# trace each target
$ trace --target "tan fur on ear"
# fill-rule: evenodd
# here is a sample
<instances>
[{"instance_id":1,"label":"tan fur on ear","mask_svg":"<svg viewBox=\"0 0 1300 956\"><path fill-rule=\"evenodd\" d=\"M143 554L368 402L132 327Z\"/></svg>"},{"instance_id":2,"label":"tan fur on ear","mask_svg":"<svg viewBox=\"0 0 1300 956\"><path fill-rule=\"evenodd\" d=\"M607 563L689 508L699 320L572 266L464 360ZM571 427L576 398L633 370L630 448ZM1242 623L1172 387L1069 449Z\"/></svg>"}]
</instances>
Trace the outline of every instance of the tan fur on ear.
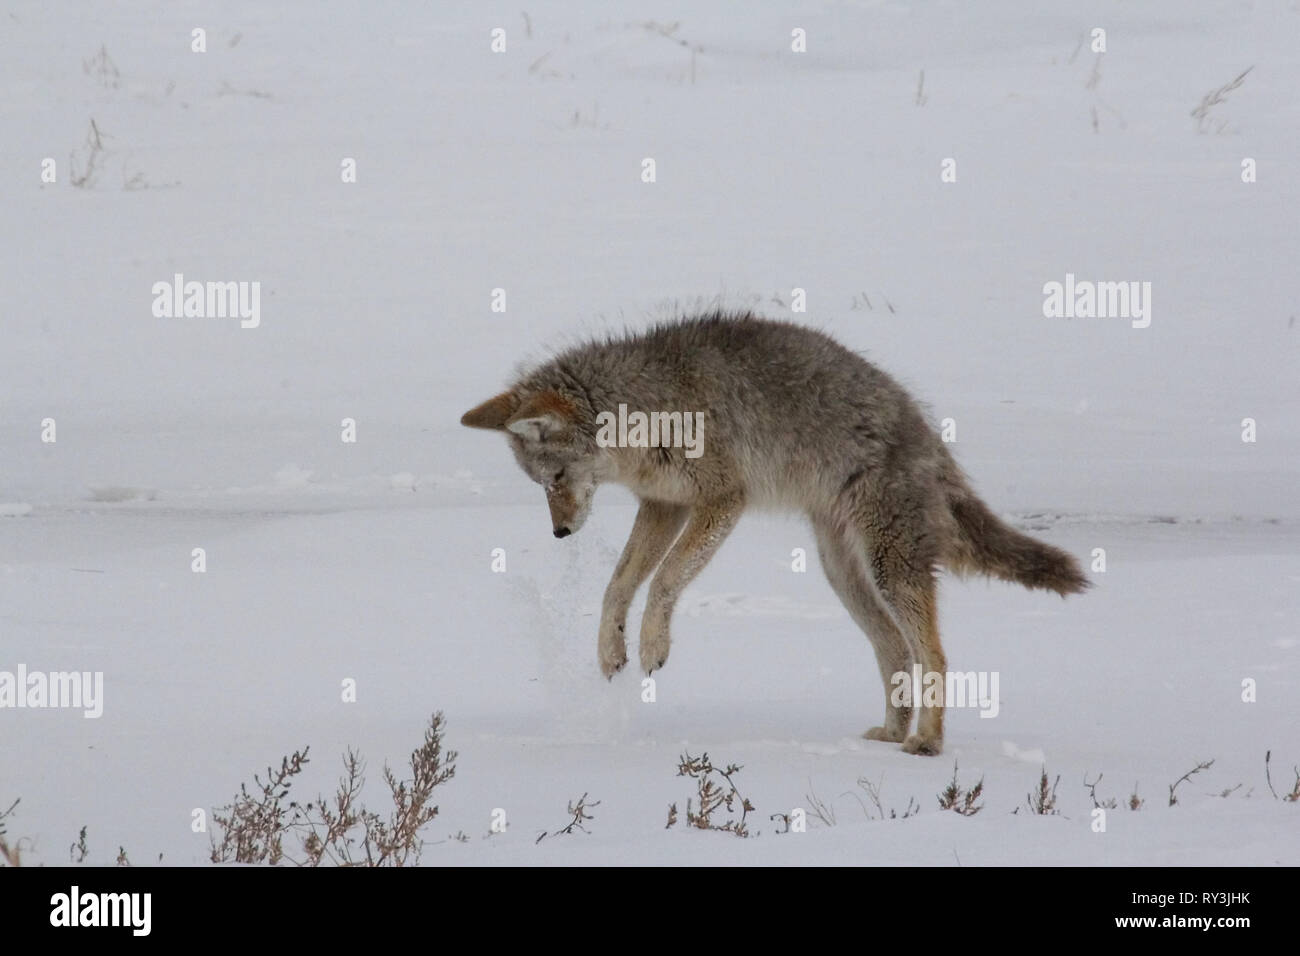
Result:
<instances>
[{"instance_id":1,"label":"tan fur on ear","mask_svg":"<svg viewBox=\"0 0 1300 956\"><path fill-rule=\"evenodd\" d=\"M507 428L512 421L548 416L571 422L576 419L576 408L571 401L552 388L530 396L512 415L506 423Z\"/></svg>"},{"instance_id":2,"label":"tan fur on ear","mask_svg":"<svg viewBox=\"0 0 1300 956\"><path fill-rule=\"evenodd\" d=\"M506 391L494 397L465 413L461 418L461 424L468 427L502 430L506 427L506 423L519 407L519 398L513 391Z\"/></svg>"},{"instance_id":3,"label":"tan fur on ear","mask_svg":"<svg viewBox=\"0 0 1300 956\"><path fill-rule=\"evenodd\" d=\"M529 397L507 421L505 427L510 431L528 440L536 441L543 440L550 434L566 430L576 421L577 410L572 402L553 389L547 389Z\"/></svg>"}]
</instances>

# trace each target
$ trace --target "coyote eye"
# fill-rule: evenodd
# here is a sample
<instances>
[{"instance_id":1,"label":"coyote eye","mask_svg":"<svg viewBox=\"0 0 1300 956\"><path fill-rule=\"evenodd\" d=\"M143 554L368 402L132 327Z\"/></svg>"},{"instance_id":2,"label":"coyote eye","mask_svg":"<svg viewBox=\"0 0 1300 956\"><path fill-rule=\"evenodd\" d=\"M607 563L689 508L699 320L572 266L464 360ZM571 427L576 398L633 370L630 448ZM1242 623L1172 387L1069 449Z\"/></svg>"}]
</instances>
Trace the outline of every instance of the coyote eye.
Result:
<instances>
[{"instance_id":1,"label":"coyote eye","mask_svg":"<svg viewBox=\"0 0 1300 956\"><path fill-rule=\"evenodd\" d=\"M557 472L553 479L554 482L557 482L563 479L566 470L562 468L559 472Z\"/></svg>"}]
</instances>

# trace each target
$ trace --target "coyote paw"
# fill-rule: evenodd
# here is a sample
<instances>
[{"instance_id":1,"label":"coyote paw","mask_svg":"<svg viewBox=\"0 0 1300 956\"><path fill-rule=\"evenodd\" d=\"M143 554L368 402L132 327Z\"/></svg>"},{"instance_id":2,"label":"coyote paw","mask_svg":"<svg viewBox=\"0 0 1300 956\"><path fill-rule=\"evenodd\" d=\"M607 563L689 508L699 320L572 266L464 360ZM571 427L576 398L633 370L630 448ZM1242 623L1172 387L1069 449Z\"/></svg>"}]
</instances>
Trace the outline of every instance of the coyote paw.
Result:
<instances>
[{"instance_id":1,"label":"coyote paw","mask_svg":"<svg viewBox=\"0 0 1300 956\"><path fill-rule=\"evenodd\" d=\"M626 646L621 646L608 648L601 646L599 653L599 661L601 673L607 680L611 680L614 675L623 669L627 662Z\"/></svg>"},{"instance_id":2,"label":"coyote paw","mask_svg":"<svg viewBox=\"0 0 1300 956\"><path fill-rule=\"evenodd\" d=\"M640 660L643 671L648 675L664 666L669 652L669 644L665 641L647 641L643 640L640 649Z\"/></svg>"},{"instance_id":3,"label":"coyote paw","mask_svg":"<svg viewBox=\"0 0 1300 956\"><path fill-rule=\"evenodd\" d=\"M866 739L871 740L891 742L901 742L904 738L904 731L893 731L881 726L871 727L861 735Z\"/></svg>"},{"instance_id":4,"label":"coyote paw","mask_svg":"<svg viewBox=\"0 0 1300 956\"><path fill-rule=\"evenodd\" d=\"M932 756L939 755L942 750L942 740L926 737L919 734L914 734L907 737L904 741L901 749L905 752L912 754Z\"/></svg>"},{"instance_id":5,"label":"coyote paw","mask_svg":"<svg viewBox=\"0 0 1300 956\"><path fill-rule=\"evenodd\" d=\"M626 642L624 635L625 625L611 617L607 612L602 620L598 635L598 659L602 675L609 680L627 664Z\"/></svg>"}]
</instances>

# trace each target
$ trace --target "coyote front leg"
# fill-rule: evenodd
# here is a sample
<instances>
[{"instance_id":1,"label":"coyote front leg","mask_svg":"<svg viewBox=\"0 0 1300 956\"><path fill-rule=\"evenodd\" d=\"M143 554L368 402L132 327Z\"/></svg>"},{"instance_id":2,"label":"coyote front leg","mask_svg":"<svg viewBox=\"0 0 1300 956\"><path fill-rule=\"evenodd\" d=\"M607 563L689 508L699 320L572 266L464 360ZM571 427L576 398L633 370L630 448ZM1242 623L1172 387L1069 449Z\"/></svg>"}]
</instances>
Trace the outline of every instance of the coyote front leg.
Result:
<instances>
[{"instance_id":1,"label":"coyote front leg","mask_svg":"<svg viewBox=\"0 0 1300 956\"><path fill-rule=\"evenodd\" d=\"M601 671L606 678L610 678L626 664L625 624L628 610L636 592L659 564L681 530L689 510L688 506L646 499L642 501L629 538L605 592L598 641L598 654Z\"/></svg>"},{"instance_id":2,"label":"coyote front leg","mask_svg":"<svg viewBox=\"0 0 1300 956\"><path fill-rule=\"evenodd\" d=\"M735 492L724 497L715 498L692 507L686 528L669 552L652 581L642 622L640 640L640 659L643 670L648 674L664 665L670 650L670 620L680 593L709 561L734 527L743 509L744 499L741 493Z\"/></svg>"}]
</instances>

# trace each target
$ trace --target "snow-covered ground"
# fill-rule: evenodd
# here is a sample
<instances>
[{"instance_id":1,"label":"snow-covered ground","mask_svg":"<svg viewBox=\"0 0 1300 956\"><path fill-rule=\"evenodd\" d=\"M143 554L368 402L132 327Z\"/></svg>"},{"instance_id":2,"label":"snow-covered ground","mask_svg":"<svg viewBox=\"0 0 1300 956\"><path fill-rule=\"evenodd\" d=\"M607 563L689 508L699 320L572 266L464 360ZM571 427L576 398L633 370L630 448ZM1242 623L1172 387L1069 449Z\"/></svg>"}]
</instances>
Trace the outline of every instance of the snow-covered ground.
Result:
<instances>
[{"instance_id":1,"label":"snow-covered ground","mask_svg":"<svg viewBox=\"0 0 1300 956\"><path fill-rule=\"evenodd\" d=\"M0 708L0 808L31 862L61 862L84 824L93 862L205 862L209 835L191 831L191 810L226 804L243 780L303 744L313 749L303 797L332 789L349 745L371 761L367 802L383 806L378 766L402 767L433 710L445 711L458 773L440 791L424 863L1300 864L1300 805L1274 800L1264 778L1289 791L1300 759L1300 295L1300 113L1299 4L1292 2L701 4L391 5L7 2L0 12L0 671L103 671L103 713ZM594 650L600 597L635 510L625 491L605 489L581 534L554 541L544 501L497 437L459 427L458 416L507 382L515 363L571 341L715 300L789 318L792 289L807 290L806 316L898 376L958 431L954 451L992 506L1086 561L1106 550L1092 593L1066 601L984 581L943 581L941 616L950 666L1000 674L998 716L951 710L945 755L926 760L859 737L884 708L871 648L821 578L810 533L796 517L749 516L683 598L655 703L643 703L637 673L601 680ZM704 751L738 765L755 839L663 826L694 791L676 760ZM1043 285L1078 278L1152 283L1151 320L1044 318ZM153 283L198 280L260 282L261 320L155 317ZM983 812L969 818L937 809L956 760L963 786L984 778ZM599 803L589 831L536 841L583 792ZM836 819L785 835L771 818L817 799ZM1059 816L1031 816L1025 802L1043 767L1058 783ZM1097 833L1084 780L1105 774L1096 795L1121 802ZM1190 115L1204 95L1254 67L1200 122ZM910 818L879 820L858 779L878 783L883 803ZM1168 785L1212 758L1187 784L1169 808ZM790 569L793 549L809 550L807 573ZM193 28L206 28L207 52L190 52ZM86 173L92 120L102 148ZM356 443L340 441L342 419L356 420ZM497 808L509 828L487 836Z\"/></svg>"}]
</instances>

